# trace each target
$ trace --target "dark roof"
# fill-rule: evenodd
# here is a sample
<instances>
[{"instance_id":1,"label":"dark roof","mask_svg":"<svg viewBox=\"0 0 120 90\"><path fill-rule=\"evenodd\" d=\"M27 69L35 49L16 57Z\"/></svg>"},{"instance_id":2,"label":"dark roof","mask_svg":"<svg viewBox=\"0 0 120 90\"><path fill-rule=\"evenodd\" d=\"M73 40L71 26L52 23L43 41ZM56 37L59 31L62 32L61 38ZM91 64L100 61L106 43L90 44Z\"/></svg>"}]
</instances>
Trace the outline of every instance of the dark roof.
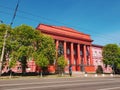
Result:
<instances>
[{"instance_id":1,"label":"dark roof","mask_svg":"<svg viewBox=\"0 0 120 90\"><path fill-rule=\"evenodd\" d=\"M92 46L97 47L103 48L105 46L94 44L92 44Z\"/></svg>"}]
</instances>

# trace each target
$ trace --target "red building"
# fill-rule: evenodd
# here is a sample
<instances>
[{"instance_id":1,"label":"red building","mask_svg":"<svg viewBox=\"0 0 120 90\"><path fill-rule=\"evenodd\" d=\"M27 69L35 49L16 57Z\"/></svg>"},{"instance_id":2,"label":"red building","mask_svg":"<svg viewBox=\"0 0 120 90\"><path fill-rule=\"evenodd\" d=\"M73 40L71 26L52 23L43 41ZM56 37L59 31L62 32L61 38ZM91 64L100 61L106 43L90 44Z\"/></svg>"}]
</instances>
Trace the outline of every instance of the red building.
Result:
<instances>
[{"instance_id":1,"label":"red building","mask_svg":"<svg viewBox=\"0 0 120 90\"><path fill-rule=\"evenodd\" d=\"M92 41L93 41L90 36L90 35L79 32L71 28L60 26L54 26L42 24L39 24L37 28L39 30L43 33L49 35L55 40L56 46L56 50L58 50L59 45L62 45L63 47L64 52L64 56L66 59L68 63L68 67L70 65L72 65L72 70L75 71L91 72L95 72L95 68L93 64L92 55Z\"/></svg>"},{"instance_id":2,"label":"red building","mask_svg":"<svg viewBox=\"0 0 120 90\"><path fill-rule=\"evenodd\" d=\"M72 65L72 69L73 71L82 72L96 72L96 67L97 67L95 63L93 62L97 59L95 57L94 59L94 54L93 54L95 50L99 50L99 48L100 48L101 51L102 49L102 47L96 47L97 46L92 45L92 41L93 41L90 36L90 35L79 32L71 28L60 26L54 26L42 24L39 24L36 29L39 30L43 33L51 36L55 41L56 47L56 51L60 50L59 49L60 44L61 45L63 49L63 52L64 56L68 63L68 65L65 69L65 71L69 71L68 70L69 65ZM27 63L28 68L26 68L26 71L29 72L38 72L39 70L39 68L38 68L33 60L29 61ZM21 64L20 62L17 62L17 64L13 69L12 67L12 71L19 73L23 72L22 71ZM6 65L2 72L3 72L3 73L8 71L9 69L8 67L9 59L6 63ZM49 65L48 70L51 72L55 72L55 66L50 66ZM102 56L102 53L101 54ZM101 60L102 62L102 59Z\"/></svg>"},{"instance_id":3,"label":"red building","mask_svg":"<svg viewBox=\"0 0 120 90\"><path fill-rule=\"evenodd\" d=\"M112 69L110 65L108 65L106 66L103 62L103 55L102 57L103 46L99 45L92 45L93 59L93 63L95 67L95 70L97 70L98 66L101 66L103 70L104 73L112 73Z\"/></svg>"}]
</instances>

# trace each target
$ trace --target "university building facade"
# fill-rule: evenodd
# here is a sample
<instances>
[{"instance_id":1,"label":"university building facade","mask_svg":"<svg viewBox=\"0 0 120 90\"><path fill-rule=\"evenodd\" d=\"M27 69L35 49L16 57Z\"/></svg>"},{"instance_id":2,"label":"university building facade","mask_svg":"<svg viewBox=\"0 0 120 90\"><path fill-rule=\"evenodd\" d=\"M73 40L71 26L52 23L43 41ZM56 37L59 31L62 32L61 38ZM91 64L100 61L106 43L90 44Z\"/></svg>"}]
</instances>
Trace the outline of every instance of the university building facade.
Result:
<instances>
[{"instance_id":1,"label":"university building facade","mask_svg":"<svg viewBox=\"0 0 120 90\"><path fill-rule=\"evenodd\" d=\"M60 50L58 49L59 45L62 45L63 47L64 56L68 63L68 67L70 65L72 65L72 70L75 71L91 72L95 72L95 68L93 64L92 55L92 41L93 41L90 36L90 35L79 32L71 28L64 27L54 26L47 25L43 24L39 24L41 25L38 25L37 29L39 30L43 33L51 36L55 41L56 47L56 51Z\"/></svg>"},{"instance_id":2,"label":"university building facade","mask_svg":"<svg viewBox=\"0 0 120 90\"><path fill-rule=\"evenodd\" d=\"M102 56L102 50L103 46L95 45L92 44L93 40L91 39L90 35L79 32L71 28L66 27L62 26L54 26L43 24L39 24L36 29L40 31L44 34L51 36L55 41L56 49L56 51L59 52L59 47L62 46L64 56L67 61L68 65L66 66L65 71L69 71L68 70L69 65L72 65L72 70L76 72L96 72L98 65L101 65L103 69L104 72L111 73L112 71L111 67L107 67L106 69L104 63L103 65ZM28 61L26 71L29 72L35 72L39 71L39 69L36 65L34 61L35 60L30 60L32 61ZM21 65L20 62L17 62L17 64L13 69L12 67L12 71L19 73L23 72L22 71ZM49 66L48 69L51 72L55 72L55 66ZM3 70L3 72L7 72L9 69L7 64ZM57 57L57 52L56 54Z\"/></svg>"}]
</instances>

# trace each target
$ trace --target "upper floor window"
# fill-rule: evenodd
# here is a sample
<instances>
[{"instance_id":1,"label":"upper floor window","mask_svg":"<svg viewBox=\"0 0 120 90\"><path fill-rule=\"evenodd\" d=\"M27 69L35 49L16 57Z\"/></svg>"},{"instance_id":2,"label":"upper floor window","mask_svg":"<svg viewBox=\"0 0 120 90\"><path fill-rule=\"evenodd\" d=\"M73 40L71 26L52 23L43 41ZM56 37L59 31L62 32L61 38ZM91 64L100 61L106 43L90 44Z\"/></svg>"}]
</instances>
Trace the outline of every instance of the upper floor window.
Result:
<instances>
[{"instance_id":1,"label":"upper floor window","mask_svg":"<svg viewBox=\"0 0 120 90\"><path fill-rule=\"evenodd\" d=\"M86 53L88 57L89 54L88 49Z\"/></svg>"},{"instance_id":2,"label":"upper floor window","mask_svg":"<svg viewBox=\"0 0 120 90\"><path fill-rule=\"evenodd\" d=\"M68 47L67 52L68 56L70 53L70 49Z\"/></svg>"},{"instance_id":3,"label":"upper floor window","mask_svg":"<svg viewBox=\"0 0 120 90\"><path fill-rule=\"evenodd\" d=\"M76 55L76 50L74 50L74 55Z\"/></svg>"},{"instance_id":4,"label":"upper floor window","mask_svg":"<svg viewBox=\"0 0 120 90\"><path fill-rule=\"evenodd\" d=\"M82 51L80 51L80 55L83 55Z\"/></svg>"},{"instance_id":5,"label":"upper floor window","mask_svg":"<svg viewBox=\"0 0 120 90\"><path fill-rule=\"evenodd\" d=\"M76 66L76 60L74 58L74 63Z\"/></svg>"},{"instance_id":6,"label":"upper floor window","mask_svg":"<svg viewBox=\"0 0 120 90\"><path fill-rule=\"evenodd\" d=\"M21 70L21 67L17 67L18 70Z\"/></svg>"},{"instance_id":7,"label":"upper floor window","mask_svg":"<svg viewBox=\"0 0 120 90\"><path fill-rule=\"evenodd\" d=\"M68 59L68 66L70 63L70 59Z\"/></svg>"}]
</instances>

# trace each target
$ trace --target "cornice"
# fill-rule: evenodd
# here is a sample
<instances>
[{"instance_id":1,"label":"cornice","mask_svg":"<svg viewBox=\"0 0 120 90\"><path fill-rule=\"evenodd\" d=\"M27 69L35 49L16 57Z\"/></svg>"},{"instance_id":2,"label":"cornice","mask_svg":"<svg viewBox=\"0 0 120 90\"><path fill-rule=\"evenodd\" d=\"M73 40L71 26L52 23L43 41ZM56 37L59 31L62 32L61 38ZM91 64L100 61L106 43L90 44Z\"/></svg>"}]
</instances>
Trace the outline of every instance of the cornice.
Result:
<instances>
[{"instance_id":1,"label":"cornice","mask_svg":"<svg viewBox=\"0 0 120 90\"><path fill-rule=\"evenodd\" d=\"M70 38L78 39L78 40L85 40L86 41L92 42L93 40L91 40L90 35L84 34L85 33L77 32L77 31L74 31L74 29L69 28L65 27L66 29L62 29L63 28L57 27L57 26L50 26L51 25L39 24L36 29L40 30L42 32L44 33L56 34L60 36L63 36L63 37L69 37ZM51 30L53 28L53 30ZM56 30L55 29L56 29ZM55 31L54 30L55 30Z\"/></svg>"}]
</instances>

